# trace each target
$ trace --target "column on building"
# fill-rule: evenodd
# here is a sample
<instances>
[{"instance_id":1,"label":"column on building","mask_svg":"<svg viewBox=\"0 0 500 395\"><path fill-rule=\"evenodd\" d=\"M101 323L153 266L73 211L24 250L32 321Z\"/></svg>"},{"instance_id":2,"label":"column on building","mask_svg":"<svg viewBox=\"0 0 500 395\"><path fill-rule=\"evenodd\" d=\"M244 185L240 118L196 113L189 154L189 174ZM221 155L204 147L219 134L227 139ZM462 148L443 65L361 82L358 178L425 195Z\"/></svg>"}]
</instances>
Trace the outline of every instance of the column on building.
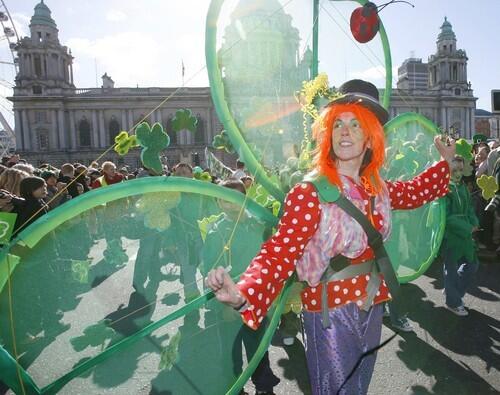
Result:
<instances>
[{"instance_id":1,"label":"column on building","mask_svg":"<svg viewBox=\"0 0 500 395\"><path fill-rule=\"evenodd\" d=\"M23 150L27 149L25 147L26 141L23 135L23 130L21 118L21 111L19 110L14 110L15 120L15 131L16 143L17 149Z\"/></svg>"},{"instance_id":2,"label":"column on building","mask_svg":"<svg viewBox=\"0 0 500 395\"><path fill-rule=\"evenodd\" d=\"M95 148L100 147L99 142L99 126L98 121L97 110L91 110L92 122L92 147Z\"/></svg>"},{"instance_id":3,"label":"column on building","mask_svg":"<svg viewBox=\"0 0 500 395\"><path fill-rule=\"evenodd\" d=\"M71 150L75 150L77 146L77 136L75 122L75 115L73 110L72 109L69 113L70 119L70 148Z\"/></svg>"},{"instance_id":4,"label":"column on building","mask_svg":"<svg viewBox=\"0 0 500 395\"><path fill-rule=\"evenodd\" d=\"M64 150L68 148L68 145L66 139L66 130L64 112L62 109L58 109L60 110L57 110L58 122L59 144L59 148L60 150Z\"/></svg>"},{"instance_id":5,"label":"column on building","mask_svg":"<svg viewBox=\"0 0 500 395\"><path fill-rule=\"evenodd\" d=\"M51 125L49 135L49 149L52 150L58 150L59 148L58 136L57 131L58 124L57 115L57 111L55 110L50 110L51 118Z\"/></svg>"},{"instance_id":6,"label":"column on building","mask_svg":"<svg viewBox=\"0 0 500 395\"><path fill-rule=\"evenodd\" d=\"M23 125L28 125L28 132L31 150L37 150L39 149L38 138L37 133L35 128L30 125L29 120L28 114L28 110L23 110Z\"/></svg>"},{"instance_id":7,"label":"column on building","mask_svg":"<svg viewBox=\"0 0 500 395\"><path fill-rule=\"evenodd\" d=\"M35 145L36 141L32 141L30 130L30 126L26 112L28 110L21 110L21 115L23 130L24 146L25 150L30 151Z\"/></svg>"},{"instance_id":8,"label":"column on building","mask_svg":"<svg viewBox=\"0 0 500 395\"><path fill-rule=\"evenodd\" d=\"M127 109L128 119L128 125L127 130L131 131L131 133L133 133L135 132L131 130L134 125L133 114L132 110L130 108L128 111Z\"/></svg>"},{"instance_id":9,"label":"column on building","mask_svg":"<svg viewBox=\"0 0 500 395\"><path fill-rule=\"evenodd\" d=\"M125 109L122 109L121 112L121 130L129 131L128 125L127 118L127 114Z\"/></svg>"},{"instance_id":10,"label":"column on building","mask_svg":"<svg viewBox=\"0 0 500 395\"><path fill-rule=\"evenodd\" d=\"M100 148L107 148L106 145L106 134L107 136L104 118L104 111L102 110L98 110L99 126L99 132Z\"/></svg>"}]
</instances>

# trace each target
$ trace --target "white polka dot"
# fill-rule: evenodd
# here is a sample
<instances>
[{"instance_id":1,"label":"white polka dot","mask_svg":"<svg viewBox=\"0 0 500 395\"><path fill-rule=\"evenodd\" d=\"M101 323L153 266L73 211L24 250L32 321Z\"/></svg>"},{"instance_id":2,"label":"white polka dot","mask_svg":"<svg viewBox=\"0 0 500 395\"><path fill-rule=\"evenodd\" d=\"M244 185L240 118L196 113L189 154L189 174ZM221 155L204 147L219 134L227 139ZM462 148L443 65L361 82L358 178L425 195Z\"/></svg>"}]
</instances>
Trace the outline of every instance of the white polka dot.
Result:
<instances>
[{"instance_id":1,"label":"white polka dot","mask_svg":"<svg viewBox=\"0 0 500 395\"><path fill-rule=\"evenodd\" d=\"M314 193L313 191L311 195L316 198L317 196L317 194L314 190Z\"/></svg>"},{"instance_id":2,"label":"white polka dot","mask_svg":"<svg viewBox=\"0 0 500 395\"><path fill-rule=\"evenodd\" d=\"M263 280L262 282L262 279L258 278L257 280L256 278L256 283L258 284L262 284Z\"/></svg>"},{"instance_id":3,"label":"white polka dot","mask_svg":"<svg viewBox=\"0 0 500 395\"><path fill-rule=\"evenodd\" d=\"M441 172L445 172L446 171L444 167L442 167L441 170Z\"/></svg>"},{"instance_id":4,"label":"white polka dot","mask_svg":"<svg viewBox=\"0 0 500 395\"><path fill-rule=\"evenodd\" d=\"M341 288L337 285L335 285L333 289L335 290L333 291L339 291L340 289Z\"/></svg>"},{"instance_id":5,"label":"white polka dot","mask_svg":"<svg viewBox=\"0 0 500 395\"><path fill-rule=\"evenodd\" d=\"M390 192L392 193L393 192L393 188L391 186L390 188Z\"/></svg>"},{"instance_id":6,"label":"white polka dot","mask_svg":"<svg viewBox=\"0 0 500 395\"><path fill-rule=\"evenodd\" d=\"M288 276L291 276L293 273L293 271L288 271L287 275L288 273Z\"/></svg>"},{"instance_id":7,"label":"white polka dot","mask_svg":"<svg viewBox=\"0 0 500 395\"><path fill-rule=\"evenodd\" d=\"M255 291L253 288L249 288L248 290L248 294L251 295L253 295Z\"/></svg>"},{"instance_id":8,"label":"white polka dot","mask_svg":"<svg viewBox=\"0 0 500 395\"><path fill-rule=\"evenodd\" d=\"M291 240L287 237L285 237L283 240L284 243L287 243Z\"/></svg>"},{"instance_id":9,"label":"white polka dot","mask_svg":"<svg viewBox=\"0 0 500 395\"><path fill-rule=\"evenodd\" d=\"M351 282L354 284L356 284L357 280L356 278L352 278Z\"/></svg>"},{"instance_id":10,"label":"white polka dot","mask_svg":"<svg viewBox=\"0 0 500 395\"><path fill-rule=\"evenodd\" d=\"M260 293L258 295L258 300L262 300L263 299L263 295L264 294Z\"/></svg>"},{"instance_id":11,"label":"white polka dot","mask_svg":"<svg viewBox=\"0 0 500 395\"><path fill-rule=\"evenodd\" d=\"M262 316L258 318L258 322L261 323L263 321L264 317L262 317Z\"/></svg>"},{"instance_id":12,"label":"white polka dot","mask_svg":"<svg viewBox=\"0 0 500 395\"><path fill-rule=\"evenodd\" d=\"M363 201L364 205L368 205L369 203L369 201L367 200L365 200Z\"/></svg>"},{"instance_id":13,"label":"white polka dot","mask_svg":"<svg viewBox=\"0 0 500 395\"><path fill-rule=\"evenodd\" d=\"M316 288L314 286L312 289L311 287L311 292L314 293L316 292Z\"/></svg>"},{"instance_id":14,"label":"white polka dot","mask_svg":"<svg viewBox=\"0 0 500 395\"><path fill-rule=\"evenodd\" d=\"M360 296L361 295L361 291L360 290L356 290L355 293L356 296Z\"/></svg>"},{"instance_id":15,"label":"white polka dot","mask_svg":"<svg viewBox=\"0 0 500 395\"><path fill-rule=\"evenodd\" d=\"M392 297L391 293L389 291L388 293L388 297Z\"/></svg>"},{"instance_id":16,"label":"white polka dot","mask_svg":"<svg viewBox=\"0 0 500 395\"><path fill-rule=\"evenodd\" d=\"M291 252L295 252L296 251L296 247L292 247L288 250Z\"/></svg>"},{"instance_id":17,"label":"white polka dot","mask_svg":"<svg viewBox=\"0 0 500 395\"><path fill-rule=\"evenodd\" d=\"M344 294L347 294L348 293L348 289L346 288L344 288L343 291Z\"/></svg>"},{"instance_id":18,"label":"white polka dot","mask_svg":"<svg viewBox=\"0 0 500 395\"><path fill-rule=\"evenodd\" d=\"M274 248L275 253L276 252L280 252L281 251L281 247L277 246L275 247Z\"/></svg>"},{"instance_id":19,"label":"white polka dot","mask_svg":"<svg viewBox=\"0 0 500 395\"><path fill-rule=\"evenodd\" d=\"M312 218L310 214L306 214L305 217L305 219L308 221L312 219L310 218Z\"/></svg>"},{"instance_id":20,"label":"white polka dot","mask_svg":"<svg viewBox=\"0 0 500 395\"><path fill-rule=\"evenodd\" d=\"M306 291L304 294L305 299L306 298L308 297L308 293Z\"/></svg>"},{"instance_id":21,"label":"white polka dot","mask_svg":"<svg viewBox=\"0 0 500 395\"><path fill-rule=\"evenodd\" d=\"M269 290L271 289L271 283L268 283L266 287L268 291Z\"/></svg>"},{"instance_id":22,"label":"white polka dot","mask_svg":"<svg viewBox=\"0 0 500 395\"><path fill-rule=\"evenodd\" d=\"M288 200L287 202L287 206L291 206L292 202L291 204L291 200Z\"/></svg>"},{"instance_id":23,"label":"white polka dot","mask_svg":"<svg viewBox=\"0 0 500 395\"><path fill-rule=\"evenodd\" d=\"M414 194L412 197L412 201L413 199L414 201L418 199L417 198Z\"/></svg>"},{"instance_id":24,"label":"white polka dot","mask_svg":"<svg viewBox=\"0 0 500 395\"><path fill-rule=\"evenodd\" d=\"M428 194L429 192L428 188L427 190L426 188L424 191L424 194Z\"/></svg>"},{"instance_id":25,"label":"white polka dot","mask_svg":"<svg viewBox=\"0 0 500 395\"><path fill-rule=\"evenodd\" d=\"M302 183L304 184L301 184L301 188L303 189L307 189L308 185L306 183Z\"/></svg>"},{"instance_id":26,"label":"white polka dot","mask_svg":"<svg viewBox=\"0 0 500 395\"><path fill-rule=\"evenodd\" d=\"M281 265L277 265L277 270L280 271L282 270L282 266Z\"/></svg>"},{"instance_id":27,"label":"white polka dot","mask_svg":"<svg viewBox=\"0 0 500 395\"><path fill-rule=\"evenodd\" d=\"M382 227L384 225L384 221L382 220L380 220L379 223Z\"/></svg>"},{"instance_id":28,"label":"white polka dot","mask_svg":"<svg viewBox=\"0 0 500 395\"><path fill-rule=\"evenodd\" d=\"M254 321L253 320L249 320L248 323L249 326L252 327L254 326Z\"/></svg>"},{"instance_id":29,"label":"white polka dot","mask_svg":"<svg viewBox=\"0 0 500 395\"><path fill-rule=\"evenodd\" d=\"M300 211L300 206L296 206L294 209L295 213L296 212Z\"/></svg>"},{"instance_id":30,"label":"white polka dot","mask_svg":"<svg viewBox=\"0 0 500 395\"><path fill-rule=\"evenodd\" d=\"M276 290L274 289L276 288L272 287L271 292L273 294L274 294Z\"/></svg>"},{"instance_id":31,"label":"white polka dot","mask_svg":"<svg viewBox=\"0 0 500 395\"><path fill-rule=\"evenodd\" d=\"M298 194L298 199L301 200L305 199L304 198L304 195L300 194L299 196Z\"/></svg>"},{"instance_id":32,"label":"white polka dot","mask_svg":"<svg viewBox=\"0 0 500 395\"><path fill-rule=\"evenodd\" d=\"M303 237L297 237L297 241L302 241L303 239Z\"/></svg>"},{"instance_id":33,"label":"white polka dot","mask_svg":"<svg viewBox=\"0 0 500 395\"><path fill-rule=\"evenodd\" d=\"M380 296L380 292L379 290L376 294L376 296Z\"/></svg>"},{"instance_id":34,"label":"white polka dot","mask_svg":"<svg viewBox=\"0 0 500 395\"><path fill-rule=\"evenodd\" d=\"M266 305L269 305L270 304L270 300L271 299L267 298L265 300Z\"/></svg>"},{"instance_id":35,"label":"white polka dot","mask_svg":"<svg viewBox=\"0 0 500 395\"><path fill-rule=\"evenodd\" d=\"M314 203L312 202L310 202L306 205L310 208L313 208L314 207Z\"/></svg>"},{"instance_id":36,"label":"white polka dot","mask_svg":"<svg viewBox=\"0 0 500 395\"><path fill-rule=\"evenodd\" d=\"M401 205L405 202L402 200L398 203Z\"/></svg>"},{"instance_id":37,"label":"white polka dot","mask_svg":"<svg viewBox=\"0 0 500 395\"><path fill-rule=\"evenodd\" d=\"M308 304L304 304L304 307L306 310L310 308L309 307Z\"/></svg>"},{"instance_id":38,"label":"white polka dot","mask_svg":"<svg viewBox=\"0 0 500 395\"><path fill-rule=\"evenodd\" d=\"M340 304L341 300L340 298L335 298L334 303L336 304Z\"/></svg>"},{"instance_id":39,"label":"white polka dot","mask_svg":"<svg viewBox=\"0 0 500 395\"><path fill-rule=\"evenodd\" d=\"M278 273L274 273L274 277L276 280L279 276L279 274Z\"/></svg>"},{"instance_id":40,"label":"white polka dot","mask_svg":"<svg viewBox=\"0 0 500 395\"><path fill-rule=\"evenodd\" d=\"M365 278L368 282L370 280L370 276L368 275L366 275Z\"/></svg>"},{"instance_id":41,"label":"white polka dot","mask_svg":"<svg viewBox=\"0 0 500 395\"><path fill-rule=\"evenodd\" d=\"M438 175L435 173L433 173L432 176L434 178L438 178Z\"/></svg>"},{"instance_id":42,"label":"white polka dot","mask_svg":"<svg viewBox=\"0 0 500 395\"><path fill-rule=\"evenodd\" d=\"M267 254L267 250L266 249L262 249L261 252L263 254Z\"/></svg>"},{"instance_id":43,"label":"white polka dot","mask_svg":"<svg viewBox=\"0 0 500 395\"><path fill-rule=\"evenodd\" d=\"M414 205L412 203L408 203L407 206L407 207L411 207Z\"/></svg>"},{"instance_id":44,"label":"white polka dot","mask_svg":"<svg viewBox=\"0 0 500 395\"><path fill-rule=\"evenodd\" d=\"M317 301L313 299L311 302L311 303L314 307L317 303Z\"/></svg>"},{"instance_id":45,"label":"white polka dot","mask_svg":"<svg viewBox=\"0 0 500 395\"><path fill-rule=\"evenodd\" d=\"M424 180L425 182L429 182L430 181L429 178L425 178Z\"/></svg>"},{"instance_id":46,"label":"white polka dot","mask_svg":"<svg viewBox=\"0 0 500 395\"><path fill-rule=\"evenodd\" d=\"M374 210L373 213L375 215L379 215L378 211L376 210Z\"/></svg>"},{"instance_id":47,"label":"white polka dot","mask_svg":"<svg viewBox=\"0 0 500 395\"><path fill-rule=\"evenodd\" d=\"M299 248L302 250L302 248L303 250L305 246L303 245L305 244L300 244Z\"/></svg>"},{"instance_id":48,"label":"white polka dot","mask_svg":"<svg viewBox=\"0 0 500 395\"><path fill-rule=\"evenodd\" d=\"M307 227L303 227L302 230L303 232L307 232L308 228Z\"/></svg>"},{"instance_id":49,"label":"white polka dot","mask_svg":"<svg viewBox=\"0 0 500 395\"><path fill-rule=\"evenodd\" d=\"M363 305L363 301L361 300L357 300L359 301L356 301L357 306L360 307Z\"/></svg>"},{"instance_id":50,"label":"white polka dot","mask_svg":"<svg viewBox=\"0 0 500 395\"><path fill-rule=\"evenodd\" d=\"M264 268L260 271L264 274L268 274L268 269L266 268Z\"/></svg>"},{"instance_id":51,"label":"white polka dot","mask_svg":"<svg viewBox=\"0 0 500 395\"><path fill-rule=\"evenodd\" d=\"M256 311L256 315L259 316L261 315L262 311L263 310L259 309Z\"/></svg>"},{"instance_id":52,"label":"white polka dot","mask_svg":"<svg viewBox=\"0 0 500 395\"><path fill-rule=\"evenodd\" d=\"M287 232L287 234L291 234L295 231L292 229L288 229Z\"/></svg>"}]
</instances>

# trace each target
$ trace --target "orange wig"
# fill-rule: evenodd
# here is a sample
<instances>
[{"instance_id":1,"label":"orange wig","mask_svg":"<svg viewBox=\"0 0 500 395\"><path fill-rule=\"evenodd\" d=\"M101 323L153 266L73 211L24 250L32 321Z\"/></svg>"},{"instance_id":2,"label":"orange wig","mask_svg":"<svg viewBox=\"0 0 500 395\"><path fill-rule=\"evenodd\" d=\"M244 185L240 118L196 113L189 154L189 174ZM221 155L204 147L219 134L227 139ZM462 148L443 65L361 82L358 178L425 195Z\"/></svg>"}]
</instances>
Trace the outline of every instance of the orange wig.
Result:
<instances>
[{"instance_id":1,"label":"orange wig","mask_svg":"<svg viewBox=\"0 0 500 395\"><path fill-rule=\"evenodd\" d=\"M379 173L385 159L385 154L384 133L380 122L374 114L367 108L358 104L334 104L325 108L319 117L312 126L313 133L313 137L316 141L317 145L314 153L313 166L320 174L327 177L329 181L337 186L342 190L342 184L337 169L335 156L332 147L332 136L334 123L341 113L352 112L358 120L365 134L367 143L370 142L371 148L371 155L367 149L360 172L361 179L365 187L371 194L375 195L381 192L383 183Z\"/></svg>"}]
</instances>

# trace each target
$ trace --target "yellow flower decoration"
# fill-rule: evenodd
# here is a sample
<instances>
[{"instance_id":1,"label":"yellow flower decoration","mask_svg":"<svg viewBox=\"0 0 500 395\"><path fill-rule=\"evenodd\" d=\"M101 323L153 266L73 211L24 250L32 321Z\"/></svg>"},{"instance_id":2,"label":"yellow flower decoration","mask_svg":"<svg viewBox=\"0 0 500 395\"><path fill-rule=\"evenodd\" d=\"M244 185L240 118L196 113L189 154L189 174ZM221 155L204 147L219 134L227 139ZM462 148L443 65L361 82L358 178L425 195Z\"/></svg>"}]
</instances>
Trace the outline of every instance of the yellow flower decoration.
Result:
<instances>
[{"instance_id":1,"label":"yellow flower decoration","mask_svg":"<svg viewBox=\"0 0 500 395\"><path fill-rule=\"evenodd\" d=\"M498 191L499 186L493 176L482 175L477 181L477 185L479 186L482 191L482 195L484 199L488 200L494 197L496 192Z\"/></svg>"},{"instance_id":2,"label":"yellow flower decoration","mask_svg":"<svg viewBox=\"0 0 500 395\"><path fill-rule=\"evenodd\" d=\"M157 193L150 193L139 199L136 203L136 209L144 215L144 224L147 228L162 231L167 230L171 225L171 220L169 211L177 206L180 201L180 192L159 192Z\"/></svg>"}]
</instances>

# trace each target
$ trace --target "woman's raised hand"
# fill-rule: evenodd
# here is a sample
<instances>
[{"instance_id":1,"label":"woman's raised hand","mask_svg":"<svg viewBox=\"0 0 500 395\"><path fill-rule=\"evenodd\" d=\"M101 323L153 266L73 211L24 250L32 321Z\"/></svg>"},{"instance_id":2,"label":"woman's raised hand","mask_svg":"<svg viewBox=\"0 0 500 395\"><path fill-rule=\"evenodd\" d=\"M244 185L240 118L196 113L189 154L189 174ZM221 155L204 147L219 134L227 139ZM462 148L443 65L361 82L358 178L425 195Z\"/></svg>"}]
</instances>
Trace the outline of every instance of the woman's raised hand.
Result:
<instances>
[{"instance_id":1,"label":"woman's raised hand","mask_svg":"<svg viewBox=\"0 0 500 395\"><path fill-rule=\"evenodd\" d=\"M435 136L434 141L436 148L440 154L443 159L450 163L455 155L456 151L456 141L448 137L446 141L443 141L441 137L443 137L438 135L439 136Z\"/></svg>"}]
</instances>

